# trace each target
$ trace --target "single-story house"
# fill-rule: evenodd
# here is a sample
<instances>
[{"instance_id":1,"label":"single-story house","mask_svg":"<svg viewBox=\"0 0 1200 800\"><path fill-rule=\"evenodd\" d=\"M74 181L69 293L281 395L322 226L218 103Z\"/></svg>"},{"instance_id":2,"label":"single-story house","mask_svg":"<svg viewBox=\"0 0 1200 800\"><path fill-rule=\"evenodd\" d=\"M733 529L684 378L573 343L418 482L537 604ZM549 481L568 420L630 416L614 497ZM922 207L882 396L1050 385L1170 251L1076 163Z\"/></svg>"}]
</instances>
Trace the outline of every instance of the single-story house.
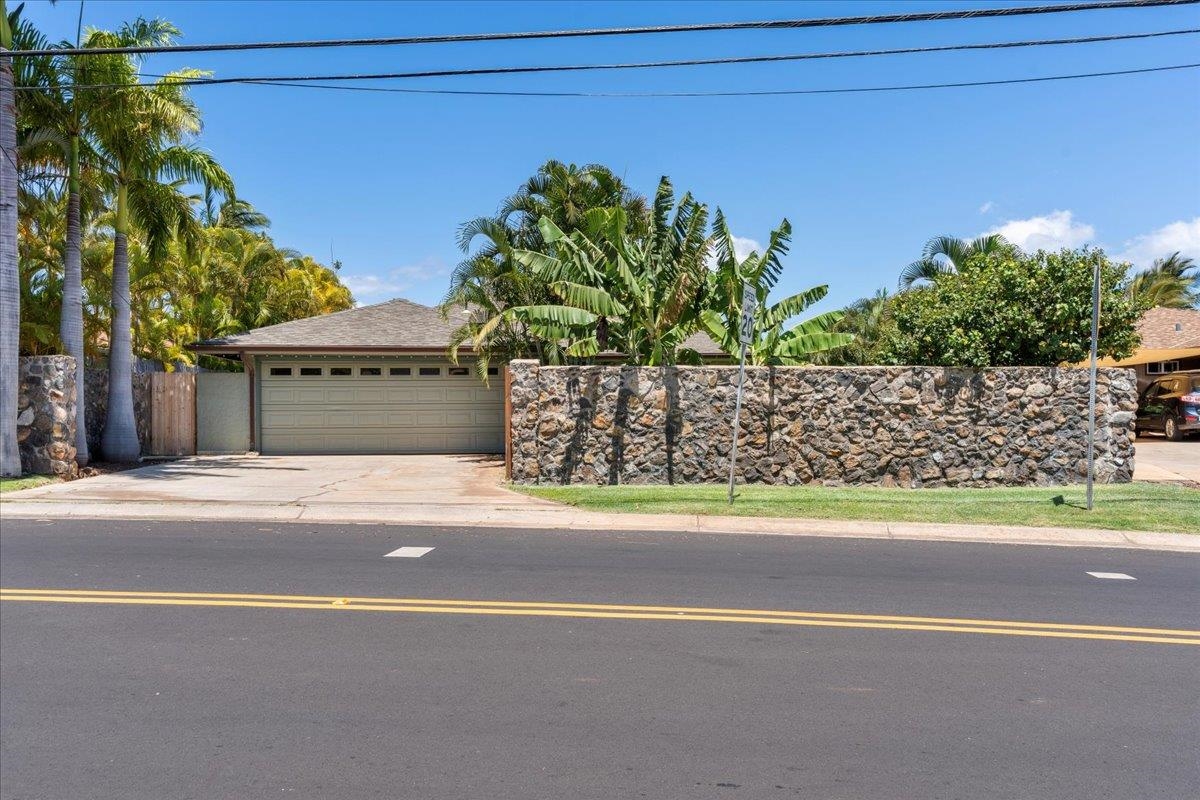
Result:
<instances>
[{"instance_id":1,"label":"single-story house","mask_svg":"<svg viewBox=\"0 0 1200 800\"><path fill-rule=\"evenodd\" d=\"M1139 349L1131 356L1122 360L1102 359L1098 362L1101 367L1133 367L1136 371L1139 390L1147 385L1157 376L1183 370L1200 369L1200 310L1157 307L1145 312L1137 326L1141 339Z\"/></svg>"},{"instance_id":2,"label":"single-story house","mask_svg":"<svg viewBox=\"0 0 1200 800\"><path fill-rule=\"evenodd\" d=\"M504 367L489 366L486 386L474 373L470 345L461 347L462 363L455 366L447 356L452 334L466 318L466 310L444 320L437 309L400 298L331 314L292 321L190 345L193 352L238 360L243 364L248 385L250 449L265 454L307 454L500 453L504 451ZM706 356L722 356L720 349L705 334L696 334L686 343Z\"/></svg>"}]
</instances>

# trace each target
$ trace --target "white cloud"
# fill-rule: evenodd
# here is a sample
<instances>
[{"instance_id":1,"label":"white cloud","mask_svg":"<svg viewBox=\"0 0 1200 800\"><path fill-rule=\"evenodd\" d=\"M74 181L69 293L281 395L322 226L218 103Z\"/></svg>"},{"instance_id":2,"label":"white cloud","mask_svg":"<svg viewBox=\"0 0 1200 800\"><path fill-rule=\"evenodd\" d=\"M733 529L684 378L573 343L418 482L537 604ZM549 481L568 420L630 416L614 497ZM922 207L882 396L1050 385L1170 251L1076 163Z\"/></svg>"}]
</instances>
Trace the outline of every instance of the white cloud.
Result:
<instances>
[{"instance_id":1,"label":"white cloud","mask_svg":"<svg viewBox=\"0 0 1200 800\"><path fill-rule=\"evenodd\" d=\"M1127 261L1140 268L1149 267L1154 259L1168 256L1177 251L1184 255L1200 260L1200 215L1190 220L1182 220L1170 223L1149 233L1137 236L1125 242L1123 250L1114 257L1118 260Z\"/></svg>"},{"instance_id":2,"label":"white cloud","mask_svg":"<svg viewBox=\"0 0 1200 800\"><path fill-rule=\"evenodd\" d=\"M363 273L353 274L345 272L340 275L342 281L350 290L359 304L378 302L400 296L410 289L417 285L436 278L445 278L448 274L448 270L443 262L435 258L429 258L417 263L395 268L382 273Z\"/></svg>"},{"instance_id":3,"label":"white cloud","mask_svg":"<svg viewBox=\"0 0 1200 800\"><path fill-rule=\"evenodd\" d=\"M994 201L988 200L979 207L978 212L980 214L986 214L994 209L995 205Z\"/></svg>"},{"instance_id":4,"label":"white cloud","mask_svg":"<svg viewBox=\"0 0 1200 800\"><path fill-rule=\"evenodd\" d=\"M762 253L764 248L762 244L751 238L732 235L735 256L739 262L743 260L753 252ZM711 270L715 270L717 263L717 259L715 249L710 249L708 256L707 266Z\"/></svg>"},{"instance_id":5,"label":"white cloud","mask_svg":"<svg viewBox=\"0 0 1200 800\"><path fill-rule=\"evenodd\" d=\"M1094 240L1095 230L1092 225L1076 221L1070 210L1056 210L1046 215L1008 221L987 231L988 234L1000 234L1023 250L1031 252L1041 249L1048 250L1057 250L1063 248L1075 248Z\"/></svg>"},{"instance_id":6,"label":"white cloud","mask_svg":"<svg viewBox=\"0 0 1200 800\"><path fill-rule=\"evenodd\" d=\"M757 241L751 238L732 236L736 258L740 261L743 260L753 252L762 253L764 249L763 245Z\"/></svg>"}]
</instances>

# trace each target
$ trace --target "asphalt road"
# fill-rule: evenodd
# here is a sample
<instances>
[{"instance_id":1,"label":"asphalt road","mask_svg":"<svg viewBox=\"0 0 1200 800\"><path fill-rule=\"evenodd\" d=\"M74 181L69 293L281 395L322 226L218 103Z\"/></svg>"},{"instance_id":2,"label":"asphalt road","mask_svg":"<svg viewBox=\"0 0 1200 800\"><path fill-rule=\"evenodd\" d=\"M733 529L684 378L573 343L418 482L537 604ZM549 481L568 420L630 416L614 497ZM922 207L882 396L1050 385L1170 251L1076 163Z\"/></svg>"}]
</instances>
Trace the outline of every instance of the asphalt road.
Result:
<instances>
[{"instance_id":1,"label":"asphalt road","mask_svg":"<svg viewBox=\"0 0 1200 800\"><path fill-rule=\"evenodd\" d=\"M0 587L18 589L278 595L292 600L148 599L130 594L128 603L25 602L6 594L0 605L0 797L7 798L608 798L1184 798L1200 787L1200 647L1124 640L1061 625L1200 629L1200 556L1139 551L746 536L491 531L368 526L3 521L0 527ZM689 611L662 613L610 609L612 605L841 613L839 628ZM530 607L489 616L473 604L448 613L441 600L603 604L603 611ZM1041 621L1098 638L1053 638L952 620ZM904 630L911 621L867 622L855 614L947 618L949 630ZM360 598L422 598L425 606L378 606L351 613ZM434 547L420 558L383 557L399 546ZM1088 572L1126 573L1137 580L1095 579Z\"/></svg>"}]
</instances>

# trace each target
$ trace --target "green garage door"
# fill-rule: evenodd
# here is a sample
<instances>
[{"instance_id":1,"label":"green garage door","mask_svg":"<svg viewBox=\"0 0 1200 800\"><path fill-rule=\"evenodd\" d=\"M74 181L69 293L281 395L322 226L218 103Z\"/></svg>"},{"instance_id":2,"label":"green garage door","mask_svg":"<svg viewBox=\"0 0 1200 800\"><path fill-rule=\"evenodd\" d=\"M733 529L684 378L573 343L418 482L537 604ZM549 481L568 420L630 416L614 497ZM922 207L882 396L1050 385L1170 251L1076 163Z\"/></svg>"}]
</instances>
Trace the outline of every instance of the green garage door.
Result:
<instances>
[{"instance_id":1,"label":"green garage door","mask_svg":"<svg viewBox=\"0 0 1200 800\"><path fill-rule=\"evenodd\" d=\"M503 404L502 379L494 373L489 387L482 384L467 367L454 367L445 362L330 361L266 360L260 366L261 452L265 454L414 453L503 453Z\"/></svg>"}]
</instances>

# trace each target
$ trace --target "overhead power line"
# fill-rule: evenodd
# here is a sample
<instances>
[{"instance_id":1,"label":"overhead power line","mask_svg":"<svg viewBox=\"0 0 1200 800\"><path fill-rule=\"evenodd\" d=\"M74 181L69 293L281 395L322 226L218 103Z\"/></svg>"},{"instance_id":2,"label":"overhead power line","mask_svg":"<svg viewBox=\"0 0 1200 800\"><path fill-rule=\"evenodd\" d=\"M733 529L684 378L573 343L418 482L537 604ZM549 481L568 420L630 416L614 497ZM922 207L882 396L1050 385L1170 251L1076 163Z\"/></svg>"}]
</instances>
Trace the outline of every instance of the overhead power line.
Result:
<instances>
[{"instance_id":1,"label":"overhead power line","mask_svg":"<svg viewBox=\"0 0 1200 800\"><path fill-rule=\"evenodd\" d=\"M902 13L862 16L688 24L630 27L392 37L210 44L88 48L71 49L71 55L189 53L281 49L382 46L593 37L741 30L771 30L991 18L1127 8L1144 8L1196 4L1199 0L1104 0L1100 2L1079 2L1066 4ZM62 47L10 51L13 57L55 55L63 54Z\"/></svg>"},{"instance_id":2,"label":"overhead power line","mask_svg":"<svg viewBox=\"0 0 1200 800\"><path fill-rule=\"evenodd\" d=\"M662 61L580 65L554 65L455 69L400 72L289 76L246 76L186 78L164 81L170 85L199 86L262 83L299 83L329 81L392 80L451 77L618 70L787 62L811 60L1016 48L1108 42L1156 38L1200 33L1200 28L1156 32L1070 38L887 49ZM129 84L84 84L40 87L36 86L15 87L17 91L73 91L130 88ZM167 75L143 73L144 77L171 78Z\"/></svg>"},{"instance_id":3,"label":"overhead power line","mask_svg":"<svg viewBox=\"0 0 1200 800\"><path fill-rule=\"evenodd\" d=\"M297 88L427 95L572 98L682 98L812 95L869 93L975 87L1034 83L1175 71L1200 68L1200 63L1145 68L1024 78L923 84L805 89L672 92L599 92L429 89L369 86L351 86L331 84L254 81L244 85L290 87Z\"/></svg>"}]
</instances>

